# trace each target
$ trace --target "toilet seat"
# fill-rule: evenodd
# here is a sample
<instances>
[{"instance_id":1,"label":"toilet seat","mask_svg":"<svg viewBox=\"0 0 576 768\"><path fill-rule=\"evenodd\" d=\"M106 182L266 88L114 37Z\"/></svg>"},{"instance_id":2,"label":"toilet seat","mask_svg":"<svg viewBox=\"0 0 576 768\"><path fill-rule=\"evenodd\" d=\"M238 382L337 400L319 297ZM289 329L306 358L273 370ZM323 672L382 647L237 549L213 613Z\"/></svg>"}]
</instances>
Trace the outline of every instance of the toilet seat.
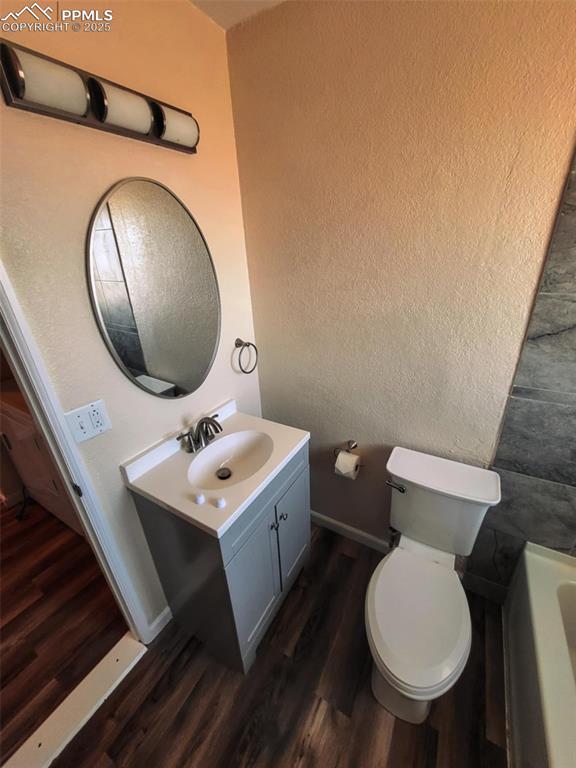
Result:
<instances>
[{"instance_id":1,"label":"toilet seat","mask_svg":"<svg viewBox=\"0 0 576 768\"><path fill-rule=\"evenodd\" d=\"M467 662L471 644L471 623L467 600L458 576L454 570L417 555L409 550L396 548L380 562L371 578L366 597L366 625L369 644L375 663L382 675L396 690L413 699L432 699L441 695L455 683Z\"/></svg>"}]
</instances>

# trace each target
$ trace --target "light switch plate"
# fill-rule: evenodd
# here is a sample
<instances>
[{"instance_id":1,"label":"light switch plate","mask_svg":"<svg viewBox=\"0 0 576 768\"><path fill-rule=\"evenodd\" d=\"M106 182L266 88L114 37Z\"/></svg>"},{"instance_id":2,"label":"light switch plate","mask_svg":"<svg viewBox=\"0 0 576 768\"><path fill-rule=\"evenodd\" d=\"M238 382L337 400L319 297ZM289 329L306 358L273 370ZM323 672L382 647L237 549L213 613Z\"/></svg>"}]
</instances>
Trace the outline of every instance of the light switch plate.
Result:
<instances>
[{"instance_id":1,"label":"light switch plate","mask_svg":"<svg viewBox=\"0 0 576 768\"><path fill-rule=\"evenodd\" d=\"M88 440L106 431L112 427L106 409L105 404L103 400L97 400L73 410L64 414L69 427L75 439L78 443Z\"/></svg>"}]
</instances>

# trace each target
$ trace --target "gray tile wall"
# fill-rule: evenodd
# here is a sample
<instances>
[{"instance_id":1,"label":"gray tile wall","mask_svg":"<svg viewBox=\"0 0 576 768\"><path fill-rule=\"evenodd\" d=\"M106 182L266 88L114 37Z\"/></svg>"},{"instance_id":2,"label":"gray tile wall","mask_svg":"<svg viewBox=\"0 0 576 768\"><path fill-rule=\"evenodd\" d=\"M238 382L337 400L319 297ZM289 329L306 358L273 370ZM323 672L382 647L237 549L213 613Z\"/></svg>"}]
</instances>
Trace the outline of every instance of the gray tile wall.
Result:
<instances>
[{"instance_id":1,"label":"gray tile wall","mask_svg":"<svg viewBox=\"0 0 576 768\"><path fill-rule=\"evenodd\" d=\"M121 360L135 375L147 372L141 343L126 285L114 234L113 228L107 204L102 210L96 223L93 238L93 263L95 288L99 307L108 336Z\"/></svg>"},{"instance_id":2,"label":"gray tile wall","mask_svg":"<svg viewBox=\"0 0 576 768\"><path fill-rule=\"evenodd\" d=\"M537 295L511 393L508 402L493 468L501 475L502 503L488 512L474 549L467 563L467 577L472 587L481 583L505 587L508 583L519 555L526 540L576 555L576 159L575 155L558 216L540 287Z\"/></svg>"}]
</instances>

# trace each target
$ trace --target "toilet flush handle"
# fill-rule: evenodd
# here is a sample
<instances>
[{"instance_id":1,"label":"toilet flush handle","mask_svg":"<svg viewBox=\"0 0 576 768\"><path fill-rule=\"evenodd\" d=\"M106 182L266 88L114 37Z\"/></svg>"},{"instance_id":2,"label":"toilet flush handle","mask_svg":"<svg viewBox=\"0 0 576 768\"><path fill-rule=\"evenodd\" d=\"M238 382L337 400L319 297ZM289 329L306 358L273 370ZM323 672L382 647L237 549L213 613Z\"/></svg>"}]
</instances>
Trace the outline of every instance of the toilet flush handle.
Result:
<instances>
[{"instance_id":1,"label":"toilet flush handle","mask_svg":"<svg viewBox=\"0 0 576 768\"><path fill-rule=\"evenodd\" d=\"M397 490L401 493L405 493L407 489L403 486L392 481L388 480L385 480L386 484L392 488Z\"/></svg>"}]
</instances>

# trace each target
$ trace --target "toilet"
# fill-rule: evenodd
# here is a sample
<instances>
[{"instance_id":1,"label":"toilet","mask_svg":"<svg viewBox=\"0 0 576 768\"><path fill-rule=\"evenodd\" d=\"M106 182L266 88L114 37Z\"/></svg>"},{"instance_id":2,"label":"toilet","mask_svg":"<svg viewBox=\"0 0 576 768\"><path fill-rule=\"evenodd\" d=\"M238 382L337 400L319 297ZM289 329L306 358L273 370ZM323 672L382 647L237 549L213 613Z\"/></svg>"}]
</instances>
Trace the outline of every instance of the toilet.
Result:
<instances>
[{"instance_id":1,"label":"toilet","mask_svg":"<svg viewBox=\"0 0 576 768\"><path fill-rule=\"evenodd\" d=\"M471 645L471 621L465 593L454 567L456 555L470 555L487 508L500 502L500 478L495 472L403 448L395 447L386 466L391 478L386 483L392 487L391 526L401 534L398 544L378 565L369 584L366 597L365 617L368 640L373 659L372 690L377 701L395 716L412 723L421 723L427 718L433 700L441 696L455 684L466 665Z\"/></svg>"}]
</instances>

